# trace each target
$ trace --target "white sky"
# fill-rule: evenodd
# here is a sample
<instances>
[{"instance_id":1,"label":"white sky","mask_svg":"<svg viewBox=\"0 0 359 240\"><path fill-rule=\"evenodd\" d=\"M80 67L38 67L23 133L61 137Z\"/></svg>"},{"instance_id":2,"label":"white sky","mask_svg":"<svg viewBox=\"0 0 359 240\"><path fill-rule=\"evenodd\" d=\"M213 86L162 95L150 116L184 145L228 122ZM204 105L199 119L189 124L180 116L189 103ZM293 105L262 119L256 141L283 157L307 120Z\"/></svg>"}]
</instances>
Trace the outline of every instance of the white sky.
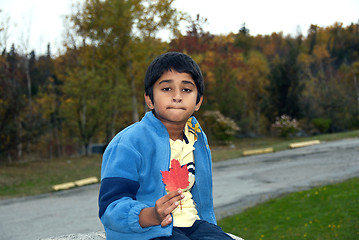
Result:
<instances>
[{"instance_id":1,"label":"white sky","mask_svg":"<svg viewBox=\"0 0 359 240\"><path fill-rule=\"evenodd\" d=\"M302 1L279 0L175 0L174 5L177 9L189 13L194 19L199 12L201 17L208 18L208 24L203 28L213 34L227 34L231 32L238 32L244 22L249 30L251 35L265 34L269 34L282 31L285 35L288 34L296 35L298 28L305 36L311 23L324 27L332 25L336 22L341 22L346 26L351 23L359 23L359 0L300 0ZM1 20L6 15L10 17L9 39L7 43L7 48L12 43L19 47L24 47L26 41L25 37L30 36L28 47L30 50L34 49L37 54L46 52L47 43L51 43L53 54L61 46L64 32L63 15L71 13L70 7L74 0L0 0Z\"/></svg>"}]
</instances>

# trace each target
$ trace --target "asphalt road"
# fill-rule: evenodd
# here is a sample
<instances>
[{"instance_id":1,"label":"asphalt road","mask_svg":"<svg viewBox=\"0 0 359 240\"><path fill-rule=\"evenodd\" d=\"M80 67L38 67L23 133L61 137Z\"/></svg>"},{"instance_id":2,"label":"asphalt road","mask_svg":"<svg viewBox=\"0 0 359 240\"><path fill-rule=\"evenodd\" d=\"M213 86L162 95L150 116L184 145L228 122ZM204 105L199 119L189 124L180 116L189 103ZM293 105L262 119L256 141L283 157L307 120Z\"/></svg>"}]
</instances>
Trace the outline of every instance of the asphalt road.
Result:
<instances>
[{"instance_id":1,"label":"asphalt road","mask_svg":"<svg viewBox=\"0 0 359 240\"><path fill-rule=\"evenodd\" d=\"M312 187L342 181L354 177L359 177L359 138L323 143L307 147L260 155L239 158L213 164L214 186L214 200L216 216L219 218L236 213L261 202L286 193L307 189ZM97 202L99 184L83 187L60 192L25 198L5 200L0 201L0 240L38 239L75 233L86 233L104 230L97 216L98 211Z\"/></svg>"}]
</instances>

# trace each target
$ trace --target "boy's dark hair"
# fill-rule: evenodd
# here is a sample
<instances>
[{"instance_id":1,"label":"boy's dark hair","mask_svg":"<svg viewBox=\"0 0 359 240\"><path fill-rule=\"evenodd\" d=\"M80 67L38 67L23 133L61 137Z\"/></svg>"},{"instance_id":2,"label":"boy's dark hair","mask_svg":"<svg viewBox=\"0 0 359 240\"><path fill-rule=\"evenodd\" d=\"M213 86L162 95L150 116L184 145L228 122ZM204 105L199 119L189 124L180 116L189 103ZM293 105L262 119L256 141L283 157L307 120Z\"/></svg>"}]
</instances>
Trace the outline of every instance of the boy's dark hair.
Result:
<instances>
[{"instance_id":1,"label":"boy's dark hair","mask_svg":"<svg viewBox=\"0 0 359 240\"><path fill-rule=\"evenodd\" d=\"M155 59L152 62L149 66L146 72L145 79L145 94L150 97L150 98L153 103L153 87L155 83L163 74L165 72L173 70L182 73L186 73L190 74L196 85L198 91L197 100L197 104L200 100L200 97L203 96L204 90L204 82L202 74L200 69L198 65L192 58L185 54L178 52L169 52L159 56Z\"/></svg>"}]
</instances>

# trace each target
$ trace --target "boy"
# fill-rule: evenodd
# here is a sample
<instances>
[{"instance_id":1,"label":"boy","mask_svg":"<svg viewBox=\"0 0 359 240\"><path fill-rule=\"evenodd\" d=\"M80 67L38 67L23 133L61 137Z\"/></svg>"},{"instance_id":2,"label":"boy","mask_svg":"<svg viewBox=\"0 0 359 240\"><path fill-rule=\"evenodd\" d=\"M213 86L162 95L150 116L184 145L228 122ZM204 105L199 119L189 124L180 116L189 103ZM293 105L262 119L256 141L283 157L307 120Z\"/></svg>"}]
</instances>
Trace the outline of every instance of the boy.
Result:
<instances>
[{"instance_id":1,"label":"boy","mask_svg":"<svg viewBox=\"0 0 359 240\"><path fill-rule=\"evenodd\" d=\"M99 198L99 216L105 228L107 239L202 239L232 239L217 226L213 208L211 155L206 137L196 120L192 115L202 105L204 86L203 79L199 66L187 55L175 52L169 52L158 57L152 62L147 70L145 78L145 102L152 111L146 113L142 120L128 127L115 136L106 149L103 158L101 174L101 186ZM181 166L187 166L188 172L188 186L184 189L180 189L170 192L166 191L161 172L168 171L172 164L172 158L179 162Z\"/></svg>"}]
</instances>

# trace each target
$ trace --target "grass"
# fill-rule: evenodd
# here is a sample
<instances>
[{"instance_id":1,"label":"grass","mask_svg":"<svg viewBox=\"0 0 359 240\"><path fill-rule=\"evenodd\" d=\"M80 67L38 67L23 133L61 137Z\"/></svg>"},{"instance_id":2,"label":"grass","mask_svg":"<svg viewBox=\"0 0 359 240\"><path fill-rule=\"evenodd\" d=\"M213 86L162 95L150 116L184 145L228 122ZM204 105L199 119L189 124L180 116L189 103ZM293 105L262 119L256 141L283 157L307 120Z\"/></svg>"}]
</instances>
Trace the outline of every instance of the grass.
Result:
<instances>
[{"instance_id":1,"label":"grass","mask_svg":"<svg viewBox=\"0 0 359 240\"><path fill-rule=\"evenodd\" d=\"M249 209L237 215L219 221L219 224L225 232L229 232L248 240L272 240L283 239L294 240L299 239L322 240L344 239L346 240L359 239L359 178L355 178L344 182L320 187L305 191L294 193L272 200Z\"/></svg>"},{"instance_id":2,"label":"grass","mask_svg":"<svg viewBox=\"0 0 359 240\"><path fill-rule=\"evenodd\" d=\"M45 193L52 192L52 185L60 184L66 182L74 181L93 176L100 178L101 159L101 155L93 155L91 156L83 157L61 158L42 161L35 161L22 163L4 164L0 164L0 199L15 197L20 197Z\"/></svg>"}]
</instances>

